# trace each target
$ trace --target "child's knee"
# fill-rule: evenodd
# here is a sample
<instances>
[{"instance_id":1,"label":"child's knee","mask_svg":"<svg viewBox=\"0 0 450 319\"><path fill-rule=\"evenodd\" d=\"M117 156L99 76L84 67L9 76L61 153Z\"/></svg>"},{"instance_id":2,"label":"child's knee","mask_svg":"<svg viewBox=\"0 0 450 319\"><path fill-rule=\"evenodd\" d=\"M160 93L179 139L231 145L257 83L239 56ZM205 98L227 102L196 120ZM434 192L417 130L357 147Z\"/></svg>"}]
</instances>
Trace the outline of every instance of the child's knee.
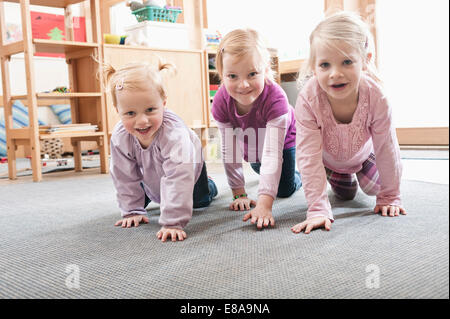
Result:
<instances>
[{"instance_id":1,"label":"child's knee","mask_svg":"<svg viewBox=\"0 0 450 319\"><path fill-rule=\"evenodd\" d=\"M356 187L348 188L345 189L341 188L333 187L332 185L333 194L334 192L335 196L342 200L352 200L356 197L357 191L357 184Z\"/></svg>"}]
</instances>

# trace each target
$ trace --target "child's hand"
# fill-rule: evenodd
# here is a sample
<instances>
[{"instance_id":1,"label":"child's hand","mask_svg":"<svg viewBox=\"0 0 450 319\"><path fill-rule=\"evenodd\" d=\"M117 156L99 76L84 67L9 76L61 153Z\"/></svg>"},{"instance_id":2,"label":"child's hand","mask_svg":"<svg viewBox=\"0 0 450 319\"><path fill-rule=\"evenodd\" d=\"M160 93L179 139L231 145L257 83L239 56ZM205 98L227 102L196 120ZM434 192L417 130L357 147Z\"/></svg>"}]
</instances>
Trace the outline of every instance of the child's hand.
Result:
<instances>
[{"instance_id":1,"label":"child's hand","mask_svg":"<svg viewBox=\"0 0 450 319\"><path fill-rule=\"evenodd\" d=\"M309 234L311 230L316 229L314 228L324 227L328 232L331 228L331 222L329 218L325 217L315 217L305 220L305 221L294 226L290 229L295 233L298 233L305 229L305 234Z\"/></svg>"},{"instance_id":2,"label":"child's hand","mask_svg":"<svg viewBox=\"0 0 450 319\"><path fill-rule=\"evenodd\" d=\"M392 205L376 205L374 209L374 213L378 214L380 211L382 216L387 216L388 212L390 217L399 216L400 213L404 215L406 215L407 214L404 208L398 206Z\"/></svg>"},{"instance_id":3,"label":"child's hand","mask_svg":"<svg viewBox=\"0 0 450 319\"><path fill-rule=\"evenodd\" d=\"M134 214L130 215L128 215L128 216L121 219L115 223L115 226L122 226L122 228L129 228L134 224L135 227L138 227L141 222L144 223L148 223L149 221L148 217L144 215Z\"/></svg>"},{"instance_id":4,"label":"child's hand","mask_svg":"<svg viewBox=\"0 0 450 319\"><path fill-rule=\"evenodd\" d=\"M268 227L269 225L273 226L275 225L275 221L272 215L271 209L267 208L263 206L259 206L257 205L256 207L244 216L243 220L244 222L251 218L251 223L253 224L257 223L257 228L260 229L264 227Z\"/></svg>"},{"instance_id":5,"label":"child's hand","mask_svg":"<svg viewBox=\"0 0 450 319\"><path fill-rule=\"evenodd\" d=\"M182 241L187 238L187 235L183 230L174 228L167 228L163 227L158 231L157 236L157 238L164 242L166 241L168 237L170 237L172 241L173 242L174 242L178 239L180 241Z\"/></svg>"},{"instance_id":6,"label":"child's hand","mask_svg":"<svg viewBox=\"0 0 450 319\"><path fill-rule=\"evenodd\" d=\"M237 199L236 199L231 203L229 207L231 211L232 210L236 211L238 210L242 211L246 210L250 210L252 206L254 207L256 206L256 202L246 197L241 197Z\"/></svg>"}]
</instances>

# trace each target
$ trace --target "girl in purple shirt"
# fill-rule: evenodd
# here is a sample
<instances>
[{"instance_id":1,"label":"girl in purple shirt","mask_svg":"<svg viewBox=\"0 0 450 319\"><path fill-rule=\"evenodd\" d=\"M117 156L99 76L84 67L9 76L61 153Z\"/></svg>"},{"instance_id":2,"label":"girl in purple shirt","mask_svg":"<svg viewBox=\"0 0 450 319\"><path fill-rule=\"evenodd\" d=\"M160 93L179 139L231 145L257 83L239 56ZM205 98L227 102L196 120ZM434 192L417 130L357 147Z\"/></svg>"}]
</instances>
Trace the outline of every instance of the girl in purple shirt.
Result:
<instances>
[{"instance_id":1,"label":"girl in purple shirt","mask_svg":"<svg viewBox=\"0 0 450 319\"><path fill-rule=\"evenodd\" d=\"M232 210L248 210L252 206L257 206L244 216L244 221L249 220L259 228L273 226L275 222L272 213L273 200L277 197L288 197L301 187L300 174L295 171L295 128L294 109L289 105L286 95L279 85L274 82L270 67L271 63L270 54L256 31L248 29L244 30L237 29L227 34L220 43L216 58L216 67L223 84L213 99L212 114L222 135L222 156L229 185L233 194L233 202L229 205ZM247 197L242 166L242 158L251 164L251 166L261 177L259 184L257 203Z\"/></svg>"},{"instance_id":2,"label":"girl in purple shirt","mask_svg":"<svg viewBox=\"0 0 450 319\"><path fill-rule=\"evenodd\" d=\"M160 63L158 69L142 63L129 64L117 70L110 66L104 69L114 105L121 119L114 129L111 139L111 174L117 193L117 201L123 217L114 225L125 227L138 226L141 222L148 223L145 208L151 200L160 204L161 213L159 222L162 227L157 233L157 238L163 241L170 237L172 241L183 240L187 237L184 228L191 218L193 208L206 207L217 194L217 189L213 181L208 178L202 152L200 140L193 131L189 129L177 115L165 108L167 99L160 72L173 68L171 64Z\"/></svg>"},{"instance_id":3,"label":"girl in purple shirt","mask_svg":"<svg viewBox=\"0 0 450 319\"><path fill-rule=\"evenodd\" d=\"M336 197L346 200L354 199L358 186L368 195L376 196L376 205L373 212L386 216L396 216L407 213L402 206L400 191L400 184L402 168L399 147L392 121L391 108L379 84L374 63L374 50L373 39L367 26L356 14L341 12L330 17L321 22L312 33L310 39L310 55L307 72L312 72L312 76L299 93L295 110L297 133L297 164L302 173L305 194L308 204L306 220L292 227L294 234L303 231L308 234L313 228L323 227L330 231L333 217L327 193L327 179Z\"/></svg>"}]
</instances>

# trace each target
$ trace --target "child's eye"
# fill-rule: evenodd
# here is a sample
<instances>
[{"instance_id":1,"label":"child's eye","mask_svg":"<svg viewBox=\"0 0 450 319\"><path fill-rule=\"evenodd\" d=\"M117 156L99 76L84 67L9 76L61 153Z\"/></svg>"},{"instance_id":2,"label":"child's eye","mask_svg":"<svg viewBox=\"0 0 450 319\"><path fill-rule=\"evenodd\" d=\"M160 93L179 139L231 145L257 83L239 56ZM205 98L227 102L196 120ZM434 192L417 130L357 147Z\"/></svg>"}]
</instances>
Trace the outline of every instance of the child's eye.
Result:
<instances>
[{"instance_id":1,"label":"child's eye","mask_svg":"<svg viewBox=\"0 0 450 319\"><path fill-rule=\"evenodd\" d=\"M348 59L343 62L345 66L346 65L351 65L352 63L352 61Z\"/></svg>"},{"instance_id":2,"label":"child's eye","mask_svg":"<svg viewBox=\"0 0 450 319\"><path fill-rule=\"evenodd\" d=\"M259 73L257 72L251 72L249 75L249 77L254 77Z\"/></svg>"},{"instance_id":3,"label":"child's eye","mask_svg":"<svg viewBox=\"0 0 450 319\"><path fill-rule=\"evenodd\" d=\"M237 77L238 76L234 74L230 74L226 76L230 79L236 79Z\"/></svg>"},{"instance_id":4,"label":"child's eye","mask_svg":"<svg viewBox=\"0 0 450 319\"><path fill-rule=\"evenodd\" d=\"M319 65L321 68L325 68L324 69L329 67L331 65L327 62L324 62Z\"/></svg>"},{"instance_id":5,"label":"child's eye","mask_svg":"<svg viewBox=\"0 0 450 319\"><path fill-rule=\"evenodd\" d=\"M146 112L149 112L150 113L154 111L155 109L152 107L148 108L147 108Z\"/></svg>"},{"instance_id":6,"label":"child's eye","mask_svg":"<svg viewBox=\"0 0 450 319\"><path fill-rule=\"evenodd\" d=\"M129 112L125 112L124 115L127 116L131 116L129 117L134 116L135 112L133 111L127 111Z\"/></svg>"}]
</instances>

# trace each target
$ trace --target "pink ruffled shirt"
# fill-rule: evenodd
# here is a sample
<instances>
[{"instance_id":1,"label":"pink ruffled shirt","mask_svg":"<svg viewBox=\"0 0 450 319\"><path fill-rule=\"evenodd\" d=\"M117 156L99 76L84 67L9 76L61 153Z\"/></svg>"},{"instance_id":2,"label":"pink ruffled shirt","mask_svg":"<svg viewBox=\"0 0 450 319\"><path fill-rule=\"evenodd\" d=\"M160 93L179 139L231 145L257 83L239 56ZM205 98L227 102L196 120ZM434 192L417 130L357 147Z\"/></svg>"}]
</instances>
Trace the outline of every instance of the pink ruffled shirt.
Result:
<instances>
[{"instance_id":1,"label":"pink ruffled shirt","mask_svg":"<svg viewBox=\"0 0 450 319\"><path fill-rule=\"evenodd\" d=\"M302 177L303 186L308 205L307 218L319 216L325 216L333 220L331 207L327 194L327 180L324 166L338 173L355 173L361 170L363 162L367 160L371 152L375 153L377 167L380 177L381 189L376 199L376 205L394 205L401 206L400 187L402 168L399 145L392 122L391 108L379 85L373 80L367 76L363 76L360 81L359 94L359 101L351 122L347 124L338 123L335 119L326 94L320 87L316 77L311 78L299 94L296 105L295 112L297 133L296 142L296 152L297 164Z\"/></svg>"}]
</instances>

